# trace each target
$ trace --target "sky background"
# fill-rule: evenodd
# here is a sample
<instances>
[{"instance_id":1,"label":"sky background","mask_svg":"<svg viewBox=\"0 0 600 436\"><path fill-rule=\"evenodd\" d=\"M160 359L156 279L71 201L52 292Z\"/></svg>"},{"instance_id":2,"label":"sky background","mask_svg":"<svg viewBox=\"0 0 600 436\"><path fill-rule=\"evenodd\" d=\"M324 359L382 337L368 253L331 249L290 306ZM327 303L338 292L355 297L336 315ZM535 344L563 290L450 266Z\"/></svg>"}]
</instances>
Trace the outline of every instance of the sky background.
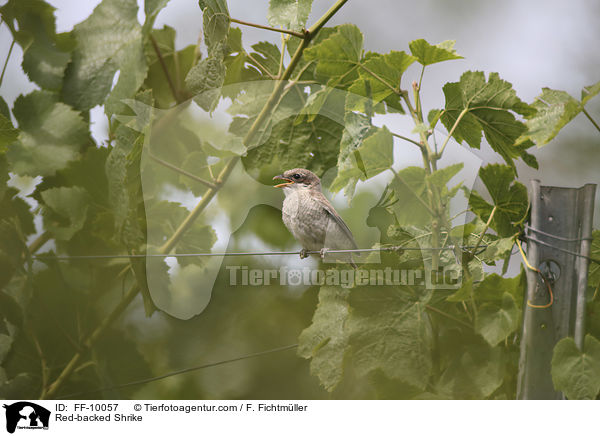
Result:
<instances>
[{"instance_id":1,"label":"sky background","mask_svg":"<svg viewBox=\"0 0 600 436\"><path fill-rule=\"evenodd\" d=\"M365 35L365 49L384 53L390 50L408 50L408 41L424 38L433 44L448 39L456 40L456 49L465 59L433 65L427 68L423 88L423 103L426 110L443 107L444 101L442 87L445 82L458 80L465 70L497 71L503 79L512 83L520 98L529 103L546 87L563 90L578 98L582 88L600 80L600 3L596 0L502 0L423 0L416 2L385 0L350 0L334 17L330 24L355 23ZM540 171L518 164L520 180L528 186L530 178L537 178L547 185L578 187L584 183L600 183L600 134L581 113L547 146L533 151L540 163ZM195 43L201 30L202 17L197 2L192 0L171 0L155 21L158 27L167 24L177 29L177 49ZM101 0L49 0L56 9L57 32L70 31L74 25L87 17ZM22 51L16 44L10 59L0 93L11 106L17 96L35 89L21 70ZM248 21L266 24L267 0L228 0L231 16ZM453 144L448 161L466 161L468 173L476 173L478 162L500 161L500 157L484 147L471 162L466 155L473 153ZM251 28L243 28L244 45L248 46L265 39L278 44L280 35ZM99 142L106 138L106 121L101 107L92 110L93 134ZM0 26L0 60L5 60L11 40L7 26ZM408 148L399 157L400 166L419 164L419 153ZM395 117L392 121L382 117L378 122L384 122L400 133L409 134L412 127ZM322 14L333 2L329 0L315 0L309 23ZM596 119L600 119L600 96L588 104L587 109ZM600 192L596 202L595 227L600 227ZM413 80L418 69L414 68L406 75L405 86ZM143 11L139 15L143 21Z\"/></svg>"}]
</instances>

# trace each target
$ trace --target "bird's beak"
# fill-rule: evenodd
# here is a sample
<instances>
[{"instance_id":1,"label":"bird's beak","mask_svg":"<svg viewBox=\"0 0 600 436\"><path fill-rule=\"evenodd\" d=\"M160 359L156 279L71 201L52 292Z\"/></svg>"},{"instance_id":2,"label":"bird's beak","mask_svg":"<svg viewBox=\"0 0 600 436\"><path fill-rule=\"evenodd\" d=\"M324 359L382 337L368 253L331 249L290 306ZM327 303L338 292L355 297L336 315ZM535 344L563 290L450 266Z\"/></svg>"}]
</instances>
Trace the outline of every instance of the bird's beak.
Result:
<instances>
[{"instance_id":1,"label":"bird's beak","mask_svg":"<svg viewBox=\"0 0 600 436\"><path fill-rule=\"evenodd\" d=\"M273 180L281 179L279 180L286 180L286 183L282 183L274 186L276 188L282 188L286 186L288 186L294 183L295 182L287 178L283 177L283 175L278 175L273 178Z\"/></svg>"}]
</instances>

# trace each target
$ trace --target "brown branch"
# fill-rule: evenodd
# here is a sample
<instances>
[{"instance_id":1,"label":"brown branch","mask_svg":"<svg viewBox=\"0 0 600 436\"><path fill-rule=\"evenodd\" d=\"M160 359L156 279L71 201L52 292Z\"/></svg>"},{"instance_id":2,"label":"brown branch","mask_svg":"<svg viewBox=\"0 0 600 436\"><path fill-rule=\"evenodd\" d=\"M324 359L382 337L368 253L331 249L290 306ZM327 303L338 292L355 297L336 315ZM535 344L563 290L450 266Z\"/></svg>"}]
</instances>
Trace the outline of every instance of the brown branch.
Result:
<instances>
[{"instance_id":1,"label":"brown branch","mask_svg":"<svg viewBox=\"0 0 600 436\"><path fill-rule=\"evenodd\" d=\"M179 102L179 93L171 77L166 64L163 57L157 42L153 35L150 33L150 40L152 44L154 50L157 56L162 69L165 75L173 96L176 102Z\"/></svg>"},{"instance_id":2,"label":"brown branch","mask_svg":"<svg viewBox=\"0 0 600 436\"><path fill-rule=\"evenodd\" d=\"M418 142L412 139L396 133L392 132L389 132L393 135L391 136L394 136L405 141L412 143L420 148L424 147Z\"/></svg>"},{"instance_id":3,"label":"brown branch","mask_svg":"<svg viewBox=\"0 0 600 436\"><path fill-rule=\"evenodd\" d=\"M247 26L276 32L280 33L287 34L300 38L304 38L304 34L302 33L284 29L281 29L269 26L248 22L230 17L229 16L230 21Z\"/></svg>"},{"instance_id":4,"label":"brown branch","mask_svg":"<svg viewBox=\"0 0 600 436\"><path fill-rule=\"evenodd\" d=\"M595 121L587 111L585 108L582 108L582 111L584 114L594 126L598 131L600 131L600 127L596 121Z\"/></svg>"},{"instance_id":5,"label":"brown branch","mask_svg":"<svg viewBox=\"0 0 600 436\"><path fill-rule=\"evenodd\" d=\"M168 168L204 185L215 190L218 186L209 181L203 179L176 166L165 161L159 158L150 152L149 151L148 155L151 159L160 164Z\"/></svg>"},{"instance_id":6,"label":"brown branch","mask_svg":"<svg viewBox=\"0 0 600 436\"><path fill-rule=\"evenodd\" d=\"M7 67L8 63L12 53L12 51L17 40L13 39L10 46L0 77L0 85L2 84L3 80Z\"/></svg>"},{"instance_id":7,"label":"brown branch","mask_svg":"<svg viewBox=\"0 0 600 436\"><path fill-rule=\"evenodd\" d=\"M29 253L34 253L38 251L43 245L51 239L51 235L49 231L46 231L39 236L29 245L28 249Z\"/></svg>"}]
</instances>

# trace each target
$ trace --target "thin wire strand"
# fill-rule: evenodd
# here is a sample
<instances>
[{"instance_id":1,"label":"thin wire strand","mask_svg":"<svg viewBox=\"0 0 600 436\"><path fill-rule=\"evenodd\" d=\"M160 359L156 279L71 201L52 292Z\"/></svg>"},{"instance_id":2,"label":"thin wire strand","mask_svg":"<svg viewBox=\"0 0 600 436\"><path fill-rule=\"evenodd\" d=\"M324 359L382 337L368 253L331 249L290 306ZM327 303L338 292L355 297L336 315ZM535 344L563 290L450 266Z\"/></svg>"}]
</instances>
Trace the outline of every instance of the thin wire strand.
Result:
<instances>
[{"instance_id":1,"label":"thin wire strand","mask_svg":"<svg viewBox=\"0 0 600 436\"><path fill-rule=\"evenodd\" d=\"M577 238L573 239L567 238L560 236L554 235L540 230L530 226L531 225L526 225L526 229L538 234L539 234L558 240L566 242L580 242L586 240L590 240L594 239L592 237L584 238Z\"/></svg>"},{"instance_id":2,"label":"thin wire strand","mask_svg":"<svg viewBox=\"0 0 600 436\"><path fill-rule=\"evenodd\" d=\"M555 249L574 256L584 258L590 261L595 263L600 264L600 259L595 258L585 255L569 250L557 246L537 239L533 237L525 235L524 237L529 241Z\"/></svg>"},{"instance_id":3,"label":"thin wire strand","mask_svg":"<svg viewBox=\"0 0 600 436\"><path fill-rule=\"evenodd\" d=\"M30 256L35 260L73 260L96 259L123 259L136 258L155 257L159 258L176 257L229 256L257 256L280 255L299 255L303 253L299 251L277 251L273 252L242 252L208 253L183 253L161 254L144 254L100 255L83 255L61 256L52 256L46 255ZM394 246L388 247L356 249L328 249L324 251L306 251L305 254L317 254L322 255L340 253L365 252L390 251L424 251L429 250L438 251L455 250L456 246L438 247L417 247ZM460 246L463 250L476 248L474 246ZM477 248L488 248L481 245Z\"/></svg>"},{"instance_id":4,"label":"thin wire strand","mask_svg":"<svg viewBox=\"0 0 600 436\"><path fill-rule=\"evenodd\" d=\"M121 389L148 383L174 376L224 364L230 363L247 359L261 356L278 352L290 350L298 347L298 344L293 344L285 346L272 349L220 361L183 369L171 372L158 376L139 380L127 383L105 387L91 391L75 393L55 398L58 400L94 394L116 389Z\"/></svg>"}]
</instances>

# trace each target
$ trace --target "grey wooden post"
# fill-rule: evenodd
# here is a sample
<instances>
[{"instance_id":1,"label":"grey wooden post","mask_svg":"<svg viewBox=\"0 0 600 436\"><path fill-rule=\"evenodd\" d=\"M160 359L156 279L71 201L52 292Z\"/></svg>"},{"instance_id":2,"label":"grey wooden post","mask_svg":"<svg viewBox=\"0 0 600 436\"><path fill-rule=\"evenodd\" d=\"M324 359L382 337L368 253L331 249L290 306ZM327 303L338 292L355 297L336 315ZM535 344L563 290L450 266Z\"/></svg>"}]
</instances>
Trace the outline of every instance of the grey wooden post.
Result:
<instances>
[{"instance_id":1,"label":"grey wooden post","mask_svg":"<svg viewBox=\"0 0 600 436\"><path fill-rule=\"evenodd\" d=\"M566 188L541 186L539 180L533 180L532 185L530 225L527 230L527 256L531 265L540 269L551 285L554 296L554 304L547 308L534 308L528 305L527 301L534 305L544 305L550 300L546 285L535 271L527 270L527 291L525 296L523 326L520 352L517 399L563 399L563 394L554 390L551 375L551 362L554 345L561 339L567 336L574 337L578 346L582 348L585 331L585 304L589 260L581 256L590 256L595 191L596 185L588 184L580 188Z\"/></svg>"}]
</instances>

